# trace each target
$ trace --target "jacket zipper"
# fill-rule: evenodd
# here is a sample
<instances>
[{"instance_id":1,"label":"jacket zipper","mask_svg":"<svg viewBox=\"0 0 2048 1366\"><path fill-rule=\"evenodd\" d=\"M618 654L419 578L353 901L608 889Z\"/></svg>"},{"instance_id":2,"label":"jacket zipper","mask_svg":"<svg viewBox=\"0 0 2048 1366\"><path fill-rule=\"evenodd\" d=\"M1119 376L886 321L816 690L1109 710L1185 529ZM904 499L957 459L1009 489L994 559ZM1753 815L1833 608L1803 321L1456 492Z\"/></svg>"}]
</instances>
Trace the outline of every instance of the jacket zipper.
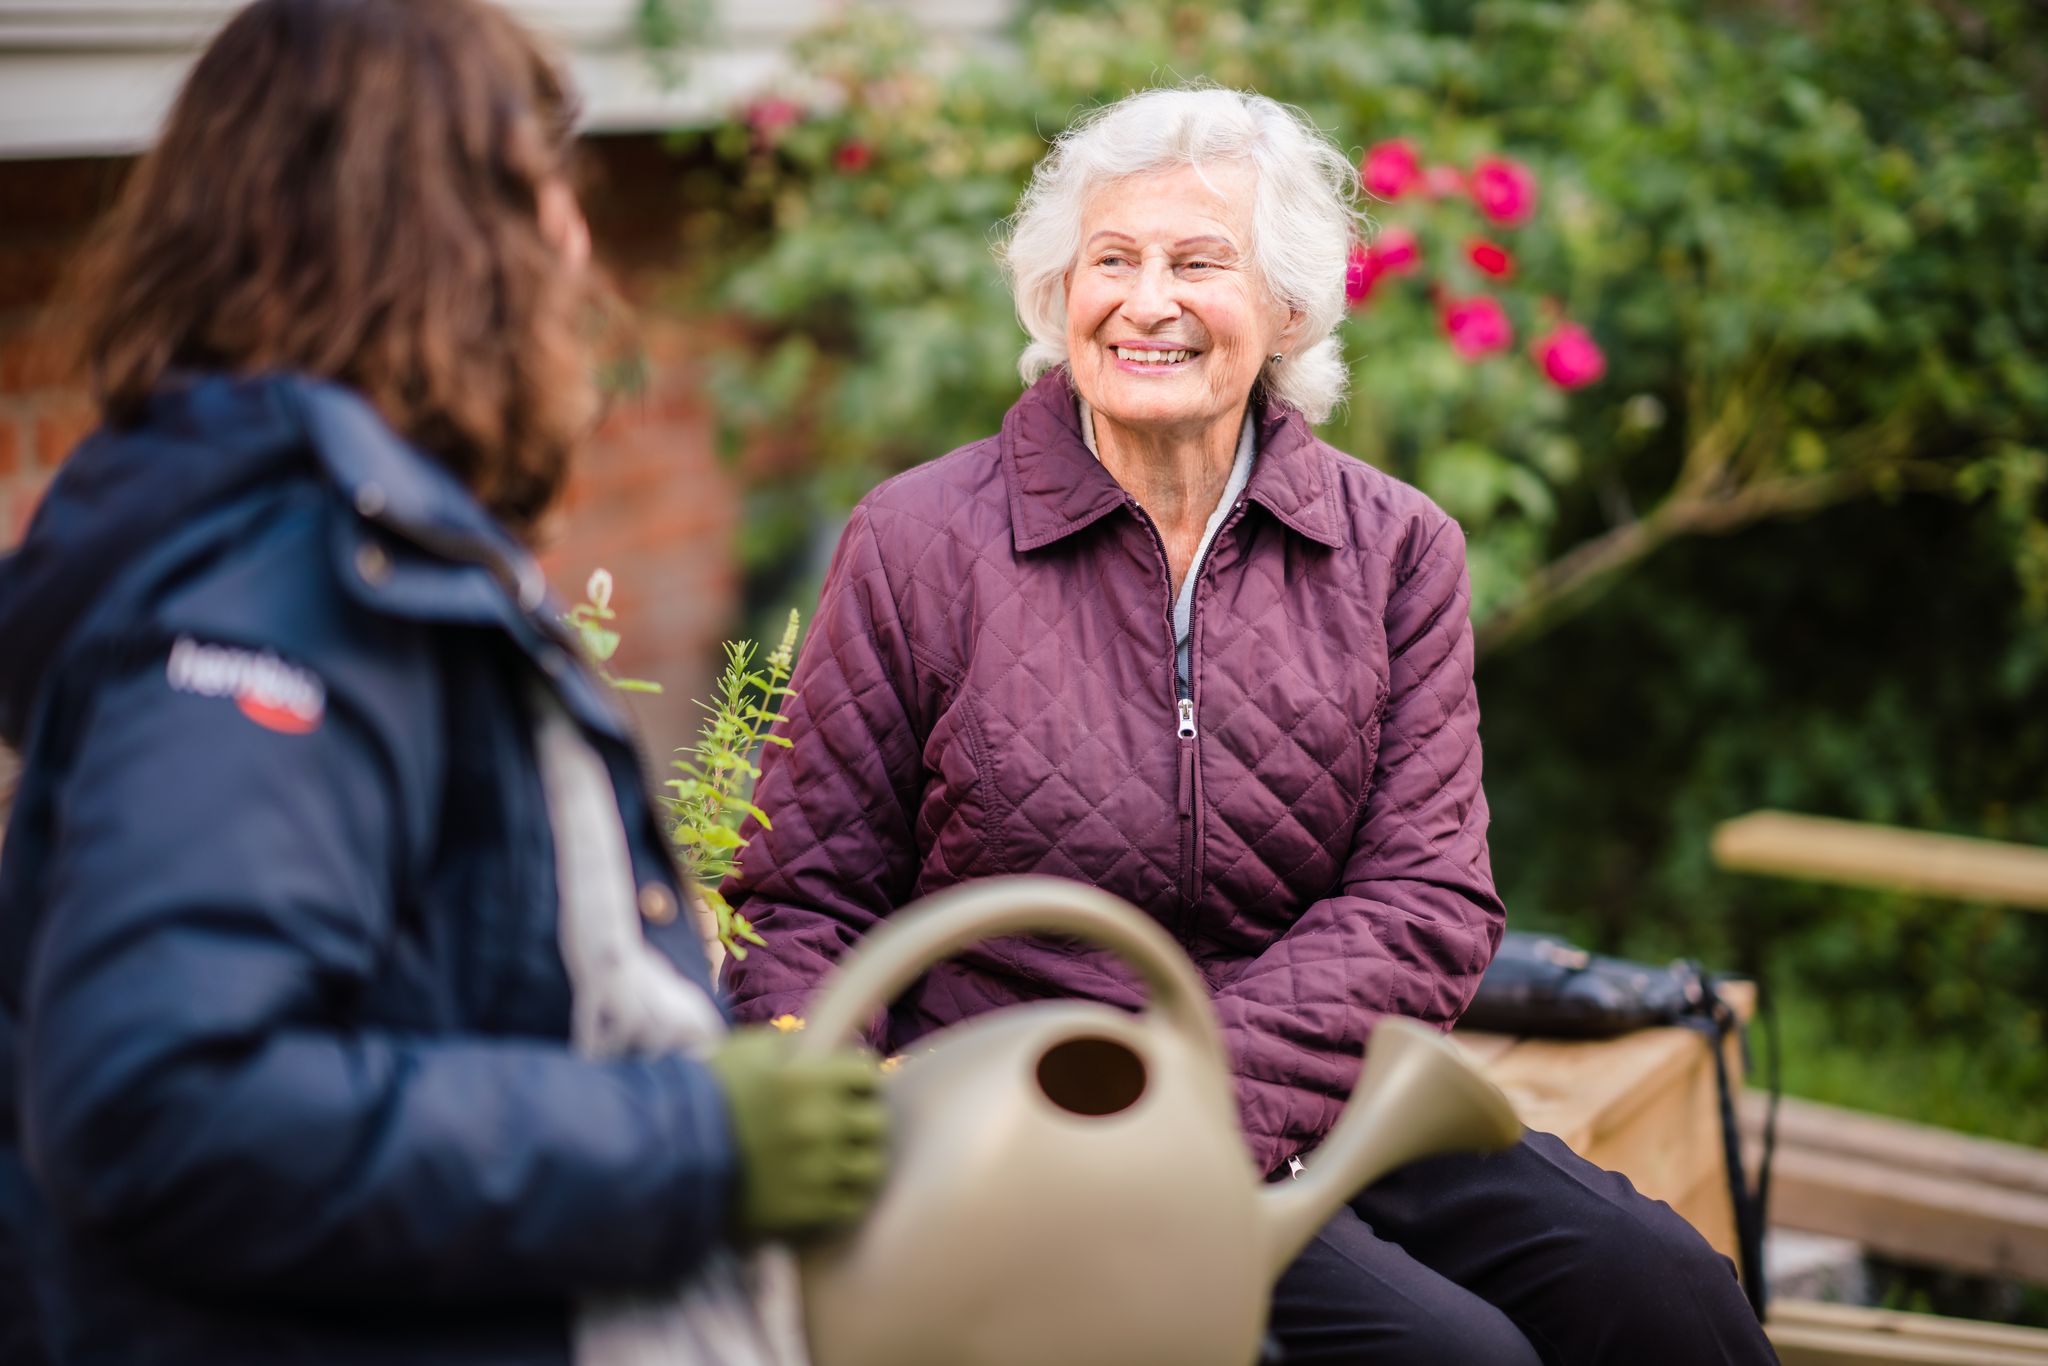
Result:
<instances>
[{"instance_id":1,"label":"jacket zipper","mask_svg":"<svg viewBox=\"0 0 2048 1366\"><path fill-rule=\"evenodd\" d=\"M1196 828L1194 796L1197 734L1194 703L1191 696L1180 696L1177 705L1177 730L1179 785L1179 813L1181 828L1181 850L1179 892L1186 907L1192 909L1196 896Z\"/></svg>"},{"instance_id":2,"label":"jacket zipper","mask_svg":"<svg viewBox=\"0 0 2048 1366\"><path fill-rule=\"evenodd\" d=\"M1197 665L1195 645L1199 635L1199 581L1216 549L1215 541L1220 541L1242 516L1245 500L1242 494L1199 561L1190 566L1189 573L1197 582L1190 606L1188 679L1184 689L1179 678L1178 642L1173 630L1174 594L1168 565L1167 623L1170 646L1170 670L1176 702L1176 740L1178 748L1178 811L1181 824L1180 891L1188 939L1193 940L1192 912L1199 896L1199 815L1197 798L1199 737L1193 693ZM1167 566L1164 543L1155 526L1133 499L1133 505L1153 535L1163 566Z\"/></svg>"},{"instance_id":3,"label":"jacket zipper","mask_svg":"<svg viewBox=\"0 0 2048 1366\"><path fill-rule=\"evenodd\" d=\"M1170 692L1175 699L1177 782L1177 811L1180 823L1180 860L1176 889L1182 901L1182 942L1192 940L1192 926L1188 923L1194 900L1196 827L1194 790L1195 784L1197 730L1192 689L1192 616L1189 688L1183 690L1179 681L1178 644L1173 622L1174 592L1164 541L1152 519L1137 500L1127 495L1126 504L1152 537L1166 586L1164 622L1169 646L1167 662ZM1200 566L1191 566L1191 574Z\"/></svg>"},{"instance_id":4,"label":"jacket zipper","mask_svg":"<svg viewBox=\"0 0 2048 1366\"><path fill-rule=\"evenodd\" d=\"M1188 941L1193 943L1193 912L1200 893L1199 839L1201 824L1197 788L1199 783L1195 691L1199 661L1196 647L1200 637L1200 582L1220 544L1243 517L1248 500L1242 491L1200 559L1189 568L1197 583L1190 602L1188 679L1185 691L1180 688L1178 670L1178 643L1175 639L1173 664L1177 705L1177 740L1180 747L1180 811L1182 822L1181 894L1184 905ZM1172 594L1169 568L1168 634L1172 638ZM1158 544L1164 561L1163 539Z\"/></svg>"},{"instance_id":5,"label":"jacket zipper","mask_svg":"<svg viewBox=\"0 0 2048 1366\"><path fill-rule=\"evenodd\" d=\"M1184 940L1193 941L1192 912L1199 894L1197 771L1198 732L1193 695L1197 663L1194 650L1199 619L1199 579L1215 550L1215 546L1243 515L1246 499L1242 493L1200 561L1190 566L1190 574L1198 580L1190 611L1188 683L1184 690L1180 683L1178 661L1178 641L1173 628L1174 591L1163 538L1144 507L1128 495L1126 501L1153 538L1167 585L1165 625L1169 642L1169 675L1175 700L1176 736L1178 768L1177 803L1181 832L1179 893L1183 904Z\"/></svg>"}]
</instances>

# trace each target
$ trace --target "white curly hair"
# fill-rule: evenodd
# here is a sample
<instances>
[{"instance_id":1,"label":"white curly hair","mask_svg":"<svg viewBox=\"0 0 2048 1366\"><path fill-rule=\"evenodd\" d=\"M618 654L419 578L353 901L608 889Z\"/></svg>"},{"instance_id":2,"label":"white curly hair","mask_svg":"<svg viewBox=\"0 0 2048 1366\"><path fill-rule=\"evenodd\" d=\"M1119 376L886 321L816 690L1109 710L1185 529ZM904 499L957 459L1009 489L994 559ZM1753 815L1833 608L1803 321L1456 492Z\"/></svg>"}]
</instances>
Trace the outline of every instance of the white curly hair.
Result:
<instances>
[{"instance_id":1,"label":"white curly hair","mask_svg":"<svg viewBox=\"0 0 2048 1366\"><path fill-rule=\"evenodd\" d=\"M1028 341L1019 367L1026 384L1067 359L1066 278L1078 255L1085 204L1099 188L1122 178L1225 162L1247 164L1256 172L1250 250L1259 279L1274 298L1301 314L1293 351L1282 364L1265 363L1260 379L1269 394L1301 410L1313 422L1324 421L1344 395L1350 376L1334 331L1346 312L1345 279L1351 252L1362 236L1357 169L1343 151L1301 111L1257 94L1201 85L1145 90L1089 113L1061 134L1035 171L997 249Z\"/></svg>"}]
</instances>

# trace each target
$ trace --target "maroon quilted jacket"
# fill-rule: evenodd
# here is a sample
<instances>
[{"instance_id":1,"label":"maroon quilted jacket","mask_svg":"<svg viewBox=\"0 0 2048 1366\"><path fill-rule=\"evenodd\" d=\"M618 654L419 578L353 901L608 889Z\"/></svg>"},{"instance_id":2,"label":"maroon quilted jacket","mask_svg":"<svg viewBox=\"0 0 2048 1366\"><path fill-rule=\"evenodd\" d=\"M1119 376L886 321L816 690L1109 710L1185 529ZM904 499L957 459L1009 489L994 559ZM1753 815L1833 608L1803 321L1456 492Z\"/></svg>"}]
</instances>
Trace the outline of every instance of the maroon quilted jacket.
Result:
<instances>
[{"instance_id":1,"label":"maroon quilted jacket","mask_svg":"<svg viewBox=\"0 0 2048 1366\"><path fill-rule=\"evenodd\" d=\"M1178 723L1168 564L1149 518L1085 447L1065 371L1055 369L1012 407L999 434L883 483L856 508L838 548L795 675L785 731L793 747L769 750L756 798L773 825L757 829L726 894L768 940L725 979L743 1018L798 1013L827 968L880 919L919 895L968 879L1028 871L1094 883L1148 911L1185 946L1209 983L1234 1057L1246 1135L1263 1171L1316 1144L1335 1122L1375 1020L1390 1012L1449 1028L1467 1003L1503 929L1488 862L1463 538L1455 523L1417 491L1315 439L1299 412L1274 404L1262 414L1254 473L1200 568L1192 624L1194 726ZM880 1045L894 1050L959 1019L1022 1000L1071 994L1134 1007L1143 997L1129 972L1094 951L1054 941L1000 940L936 968L891 1011Z\"/></svg>"}]
</instances>

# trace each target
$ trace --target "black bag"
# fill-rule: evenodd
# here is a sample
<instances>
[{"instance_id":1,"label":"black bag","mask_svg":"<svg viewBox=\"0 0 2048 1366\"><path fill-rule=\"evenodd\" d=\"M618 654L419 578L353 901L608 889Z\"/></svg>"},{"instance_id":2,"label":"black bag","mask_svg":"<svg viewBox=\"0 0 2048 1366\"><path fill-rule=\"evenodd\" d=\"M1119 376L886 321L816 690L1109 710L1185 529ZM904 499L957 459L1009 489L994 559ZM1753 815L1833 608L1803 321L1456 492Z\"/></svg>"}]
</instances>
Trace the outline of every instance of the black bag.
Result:
<instances>
[{"instance_id":1,"label":"black bag","mask_svg":"<svg viewBox=\"0 0 2048 1366\"><path fill-rule=\"evenodd\" d=\"M1465 1027L1504 1033L1577 1038L1608 1037L1643 1027L1680 1023L1701 1004L1705 984L1699 971L1687 962L1658 967L1593 954L1555 936L1523 932L1507 933L1460 1022Z\"/></svg>"},{"instance_id":2,"label":"black bag","mask_svg":"<svg viewBox=\"0 0 2048 1366\"><path fill-rule=\"evenodd\" d=\"M1608 1037L1643 1027L1681 1025L1699 1030L1709 1041L1715 1063L1724 1150L1745 1289L1760 1322L1766 1307L1762 1246L1775 1133L1778 1086L1774 1030L1769 1072L1770 1098L1755 1186L1747 1181L1724 1046L1731 1032L1736 1036L1747 1068L1749 1055L1746 1028L1717 991L1717 978L1689 959L1658 967L1591 953L1555 936L1523 932L1508 932L1459 1023L1464 1027L1513 1034L1568 1038Z\"/></svg>"}]
</instances>

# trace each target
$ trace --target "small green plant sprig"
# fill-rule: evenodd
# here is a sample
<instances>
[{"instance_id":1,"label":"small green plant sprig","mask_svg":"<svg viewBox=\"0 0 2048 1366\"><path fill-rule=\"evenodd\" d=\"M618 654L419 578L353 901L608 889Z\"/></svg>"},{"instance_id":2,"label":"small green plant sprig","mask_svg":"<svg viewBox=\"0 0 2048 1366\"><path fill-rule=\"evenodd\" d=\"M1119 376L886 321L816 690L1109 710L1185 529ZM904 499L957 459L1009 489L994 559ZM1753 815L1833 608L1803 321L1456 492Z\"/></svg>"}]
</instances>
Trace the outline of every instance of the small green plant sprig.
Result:
<instances>
[{"instance_id":1,"label":"small green plant sprig","mask_svg":"<svg viewBox=\"0 0 2048 1366\"><path fill-rule=\"evenodd\" d=\"M769 732L783 718L775 706L792 691L788 688L800 626L800 612L791 610L783 637L757 668L753 665L758 646L754 641L725 642L726 661L714 703L697 702L709 715L695 744L672 763L682 775L666 782L675 795L663 798L673 817L669 835L680 851L705 903L713 910L719 942L735 960L747 957L745 944L766 945L747 920L733 911L719 889L747 842L738 830L750 815L767 829L768 817L748 799L760 771L753 758L762 744L791 745L788 739ZM577 632L581 647L601 678L622 691L661 693L659 682L614 677L604 668L620 646L620 635L608 625L618 614L609 606L614 582L609 572L600 568L587 580L585 600L562 617Z\"/></svg>"},{"instance_id":2,"label":"small green plant sprig","mask_svg":"<svg viewBox=\"0 0 2048 1366\"><path fill-rule=\"evenodd\" d=\"M655 694L663 692L661 683L647 680L615 677L606 667L620 645L620 635L605 624L615 619L616 613L609 605L614 580L608 570L600 568L593 571L586 585L586 601L575 605L562 619L577 632L581 646L591 665L603 680L622 691Z\"/></svg>"},{"instance_id":3,"label":"small green plant sprig","mask_svg":"<svg viewBox=\"0 0 2048 1366\"><path fill-rule=\"evenodd\" d=\"M709 714L696 744L673 762L681 776L670 779L671 837L689 864L702 896L714 913L718 939L735 960L747 957L746 944L766 944L752 926L725 901L719 886L734 869L746 842L739 829L749 816L768 829L769 818L749 799L760 770L754 759L762 744L789 746L791 741L771 730L783 718L777 706L792 690L788 688L800 625L800 614L792 609L780 641L756 667L756 642L726 642L726 662L713 703L699 703Z\"/></svg>"}]
</instances>

